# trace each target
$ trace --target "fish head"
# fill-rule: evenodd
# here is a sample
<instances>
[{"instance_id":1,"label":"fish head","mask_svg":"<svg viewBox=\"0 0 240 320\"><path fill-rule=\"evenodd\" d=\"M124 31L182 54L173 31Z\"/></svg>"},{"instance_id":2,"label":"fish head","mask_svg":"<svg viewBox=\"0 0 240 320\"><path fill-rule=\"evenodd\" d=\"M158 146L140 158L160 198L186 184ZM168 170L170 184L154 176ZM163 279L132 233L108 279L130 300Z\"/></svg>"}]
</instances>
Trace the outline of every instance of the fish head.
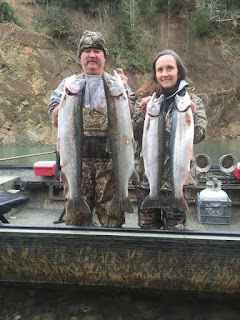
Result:
<instances>
[{"instance_id":1,"label":"fish head","mask_svg":"<svg viewBox=\"0 0 240 320\"><path fill-rule=\"evenodd\" d=\"M85 79L77 80L75 75L72 76L66 79L64 86L65 86L65 91L66 89L67 94L72 95L76 95L82 92L82 91L85 86L86 81Z\"/></svg>"},{"instance_id":2,"label":"fish head","mask_svg":"<svg viewBox=\"0 0 240 320\"><path fill-rule=\"evenodd\" d=\"M104 73L103 78L105 85L109 91L111 95L112 96L117 98L123 95L125 91L125 89L120 76L114 69L114 77L109 78L108 79Z\"/></svg>"},{"instance_id":3,"label":"fish head","mask_svg":"<svg viewBox=\"0 0 240 320\"><path fill-rule=\"evenodd\" d=\"M156 98L156 92L154 92L150 100L147 105L146 109L148 114L154 117L157 117L159 115L160 111L161 104L162 100L160 100L161 96L157 99Z\"/></svg>"},{"instance_id":4,"label":"fish head","mask_svg":"<svg viewBox=\"0 0 240 320\"><path fill-rule=\"evenodd\" d=\"M184 96L182 96L176 95L175 99L176 103L176 108L177 108L179 112L184 112L190 107L191 107L192 104L193 106L193 102L192 102L190 97L187 91Z\"/></svg>"}]
</instances>

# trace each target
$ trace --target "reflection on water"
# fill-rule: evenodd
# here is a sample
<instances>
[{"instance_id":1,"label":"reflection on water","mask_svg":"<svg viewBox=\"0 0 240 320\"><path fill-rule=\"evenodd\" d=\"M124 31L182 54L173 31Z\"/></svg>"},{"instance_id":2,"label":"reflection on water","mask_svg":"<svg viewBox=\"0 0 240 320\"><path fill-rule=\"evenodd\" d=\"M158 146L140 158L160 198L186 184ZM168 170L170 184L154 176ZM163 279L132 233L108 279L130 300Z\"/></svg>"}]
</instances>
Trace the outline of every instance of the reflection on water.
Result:
<instances>
[{"instance_id":1,"label":"reflection on water","mask_svg":"<svg viewBox=\"0 0 240 320\"><path fill-rule=\"evenodd\" d=\"M240 311L239 296L206 293L202 294L179 292L161 292L157 294L147 290L141 291L130 291L126 292L121 289L112 290L104 288L101 289L97 288L85 289L75 286L63 286L56 288L35 288L27 286L23 287L9 287L1 286L0 291L1 305L0 320L15 320L19 319L26 320L239 320Z\"/></svg>"},{"instance_id":2,"label":"reflection on water","mask_svg":"<svg viewBox=\"0 0 240 320\"><path fill-rule=\"evenodd\" d=\"M217 165L221 156L225 154L231 154L235 155L240 163L240 147L239 149L240 140L235 139L233 140L222 140L206 141L199 143L201 144L194 145L194 151L195 155L198 154L203 153L209 156L213 165ZM30 155L38 153L48 152L51 151L55 151L55 146L45 145L47 146L42 146L30 147L26 146L20 147L15 147L11 146L7 147L0 147L0 158L15 157L22 155ZM55 160L55 154L46 154L48 155L43 155L12 160L4 161L0 161L0 164L28 164L32 165L37 161L51 160Z\"/></svg>"},{"instance_id":3,"label":"reflection on water","mask_svg":"<svg viewBox=\"0 0 240 320\"><path fill-rule=\"evenodd\" d=\"M240 147L239 149L240 144L240 140L236 139L232 140L223 140L205 141L200 143L196 145L194 145L194 151L195 155L198 154L205 154L209 156L211 160L211 164L214 165L218 165L220 157L225 154L231 154L236 156L239 162L240 162Z\"/></svg>"}]
</instances>

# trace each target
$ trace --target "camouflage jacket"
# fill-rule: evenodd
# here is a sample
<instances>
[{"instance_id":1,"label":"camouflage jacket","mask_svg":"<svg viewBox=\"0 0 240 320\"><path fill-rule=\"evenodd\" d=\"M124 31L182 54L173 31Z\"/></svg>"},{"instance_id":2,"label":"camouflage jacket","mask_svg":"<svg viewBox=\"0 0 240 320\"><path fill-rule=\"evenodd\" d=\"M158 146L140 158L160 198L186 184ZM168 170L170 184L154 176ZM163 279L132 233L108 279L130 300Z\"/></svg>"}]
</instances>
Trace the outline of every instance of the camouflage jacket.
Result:
<instances>
[{"instance_id":1,"label":"camouflage jacket","mask_svg":"<svg viewBox=\"0 0 240 320\"><path fill-rule=\"evenodd\" d=\"M107 140L108 130L108 111L104 87L102 76L98 76L84 75L84 73L80 73L80 74L65 78L55 90L51 93L50 100L48 107L48 111L50 118L55 107L57 107L61 101L62 97L75 96L79 90L79 83L84 79L86 79L86 84L84 96L83 119L83 127L85 139L84 140L84 157L89 158L106 158L108 153L108 144ZM133 105L135 101L135 95L129 86L126 89L131 104ZM113 76L105 72L105 76L109 79L113 80Z\"/></svg>"},{"instance_id":2,"label":"camouflage jacket","mask_svg":"<svg viewBox=\"0 0 240 320\"><path fill-rule=\"evenodd\" d=\"M142 155L141 157L142 141L143 129L145 116L145 112L143 112L141 107L142 99L149 95L144 92L142 92L136 101L132 118L134 134L135 140L137 141L136 156L136 160L139 161L139 169L140 177L143 177L144 170L143 166ZM195 105L196 109L193 115L194 119L194 145L204 140L207 126L207 122L205 108L202 99L198 97L189 90L189 94L192 101ZM170 173L170 165L168 145L170 141L170 137L172 117L171 115L175 105L175 99L169 104L165 117L166 143L166 153L164 167L164 175L162 183L162 189L167 190L171 190ZM189 89L184 88L179 94L183 93ZM148 185L142 185L143 187L148 188Z\"/></svg>"},{"instance_id":3,"label":"camouflage jacket","mask_svg":"<svg viewBox=\"0 0 240 320\"><path fill-rule=\"evenodd\" d=\"M71 76L66 78L62 80L58 87L51 93L48 108L48 112L50 119L53 110L60 102L66 86L69 89L70 93L76 93L78 90L78 82L85 78L85 77L84 73L79 73L81 74ZM126 91L127 91L130 101L132 105L135 103L135 95L134 93L128 85ZM102 107L106 107L105 94L101 94L100 100L102 100L100 104L97 107L98 108ZM86 107L92 107L96 108L96 104L95 105L93 100L93 105L89 105L88 101ZM107 73L104 74L112 80L113 76ZM90 78L92 76L85 76ZM101 78L103 77L98 77Z\"/></svg>"}]
</instances>

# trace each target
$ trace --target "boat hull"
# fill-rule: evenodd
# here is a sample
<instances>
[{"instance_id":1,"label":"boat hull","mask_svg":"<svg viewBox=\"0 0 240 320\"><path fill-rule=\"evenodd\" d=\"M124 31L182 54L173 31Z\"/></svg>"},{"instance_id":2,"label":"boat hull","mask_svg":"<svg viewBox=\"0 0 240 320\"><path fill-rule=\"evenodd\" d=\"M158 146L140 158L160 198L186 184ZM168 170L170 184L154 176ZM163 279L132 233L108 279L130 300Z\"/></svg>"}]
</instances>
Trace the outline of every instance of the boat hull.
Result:
<instances>
[{"instance_id":1,"label":"boat hull","mask_svg":"<svg viewBox=\"0 0 240 320\"><path fill-rule=\"evenodd\" d=\"M55 284L73 284L95 286L111 286L129 288L146 288L164 290L185 290L240 293L240 233L229 234L219 233L159 231L150 230L145 231L134 229L123 230L96 228L80 228L68 227L51 229L47 228L23 227L11 227L5 226L0 228L1 237L0 256L0 281L13 282L24 282L38 284L42 283Z\"/></svg>"}]
</instances>

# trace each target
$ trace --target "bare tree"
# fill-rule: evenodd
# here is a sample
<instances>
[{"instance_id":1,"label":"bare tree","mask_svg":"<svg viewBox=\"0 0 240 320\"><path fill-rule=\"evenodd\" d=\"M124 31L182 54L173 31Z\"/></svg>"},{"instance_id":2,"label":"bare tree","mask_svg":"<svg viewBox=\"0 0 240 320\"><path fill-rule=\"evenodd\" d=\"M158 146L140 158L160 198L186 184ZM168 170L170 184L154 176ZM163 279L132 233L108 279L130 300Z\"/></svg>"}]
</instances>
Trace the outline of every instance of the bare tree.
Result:
<instances>
[{"instance_id":1,"label":"bare tree","mask_svg":"<svg viewBox=\"0 0 240 320\"><path fill-rule=\"evenodd\" d=\"M137 20L138 22L139 10L139 0L123 0L121 4L121 8L122 10L127 16L129 18L130 26L131 31L132 31L136 28Z\"/></svg>"}]
</instances>

